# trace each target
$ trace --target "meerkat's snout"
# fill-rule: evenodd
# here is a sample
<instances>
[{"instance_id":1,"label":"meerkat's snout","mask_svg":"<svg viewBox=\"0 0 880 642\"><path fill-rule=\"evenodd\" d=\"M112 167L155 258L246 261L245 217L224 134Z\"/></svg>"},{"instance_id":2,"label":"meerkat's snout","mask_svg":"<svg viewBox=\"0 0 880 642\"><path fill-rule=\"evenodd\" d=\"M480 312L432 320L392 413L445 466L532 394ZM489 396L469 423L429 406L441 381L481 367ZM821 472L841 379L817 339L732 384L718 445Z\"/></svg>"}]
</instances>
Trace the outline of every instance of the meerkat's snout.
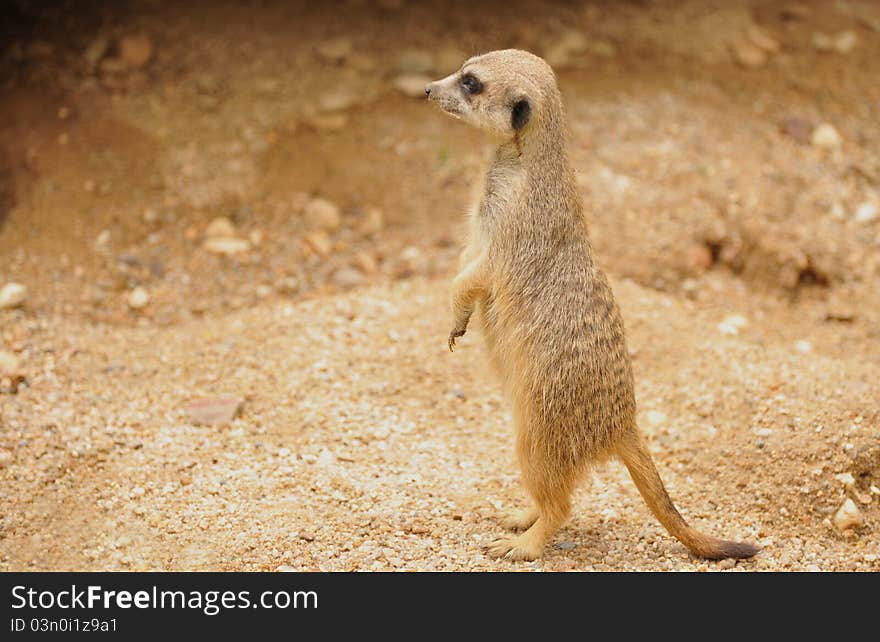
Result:
<instances>
[{"instance_id":1,"label":"meerkat's snout","mask_svg":"<svg viewBox=\"0 0 880 642\"><path fill-rule=\"evenodd\" d=\"M461 118L464 114L467 106L457 81L459 74L455 73L442 79L429 83L425 89L427 99L438 104L441 109L454 117Z\"/></svg>"},{"instance_id":2,"label":"meerkat's snout","mask_svg":"<svg viewBox=\"0 0 880 642\"><path fill-rule=\"evenodd\" d=\"M444 78L428 84L425 89L427 99L436 103L446 113L498 138L510 138L517 134L527 125L533 114L533 102L529 95L538 95L535 85L528 78L514 71L512 81L503 82L492 73L483 56L466 60L460 70Z\"/></svg>"}]
</instances>

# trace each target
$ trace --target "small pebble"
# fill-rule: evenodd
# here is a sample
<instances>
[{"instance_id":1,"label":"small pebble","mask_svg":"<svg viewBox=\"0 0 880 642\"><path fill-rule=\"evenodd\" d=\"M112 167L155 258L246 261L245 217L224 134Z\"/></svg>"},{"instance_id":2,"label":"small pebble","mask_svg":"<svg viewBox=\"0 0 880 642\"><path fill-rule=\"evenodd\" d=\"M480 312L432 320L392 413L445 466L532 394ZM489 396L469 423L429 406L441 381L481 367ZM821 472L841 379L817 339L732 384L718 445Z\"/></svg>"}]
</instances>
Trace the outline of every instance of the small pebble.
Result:
<instances>
[{"instance_id":1,"label":"small pebble","mask_svg":"<svg viewBox=\"0 0 880 642\"><path fill-rule=\"evenodd\" d=\"M418 74L405 74L395 77L392 84L399 91L407 96L415 98L426 98L425 87L433 80L430 76Z\"/></svg>"},{"instance_id":2,"label":"small pebble","mask_svg":"<svg viewBox=\"0 0 880 642\"><path fill-rule=\"evenodd\" d=\"M346 58L352 50L352 42L347 37L337 37L322 42L317 45L317 50L320 56L331 62L338 62Z\"/></svg>"},{"instance_id":3,"label":"small pebble","mask_svg":"<svg viewBox=\"0 0 880 642\"><path fill-rule=\"evenodd\" d=\"M144 308L150 301L150 296L147 290L142 287L135 287L129 294L127 298L127 303L129 307L136 310Z\"/></svg>"},{"instance_id":4,"label":"small pebble","mask_svg":"<svg viewBox=\"0 0 880 642\"><path fill-rule=\"evenodd\" d=\"M834 149L840 147L842 140L840 135L834 126L827 123L822 123L816 127L811 135L811 142L813 146L824 149Z\"/></svg>"},{"instance_id":5,"label":"small pebble","mask_svg":"<svg viewBox=\"0 0 880 642\"><path fill-rule=\"evenodd\" d=\"M240 412L244 402L240 397L218 397L200 399L190 402L185 408L188 422L197 425L222 425L231 422Z\"/></svg>"},{"instance_id":6,"label":"small pebble","mask_svg":"<svg viewBox=\"0 0 880 642\"><path fill-rule=\"evenodd\" d=\"M836 529L841 533L845 531L857 528L863 525L864 521L862 514L852 499L847 498L834 515L833 519L833 523Z\"/></svg>"},{"instance_id":7,"label":"small pebble","mask_svg":"<svg viewBox=\"0 0 880 642\"><path fill-rule=\"evenodd\" d=\"M205 229L205 235L207 238L230 237L234 237L238 234L235 226L227 217L219 217L212 220Z\"/></svg>"},{"instance_id":8,"label":"small pebble","mask_svg":"<svg viewBox=\"0 0 880 642\"><path fill-rule=\"evenodd\" d=\"M871 223L878 219L878 207L873 203L867 202L860 205L857 210L855 216L855 220L860 223Z\"/></svg>"},{"instance_id":9,"label":"small pebble","mask_svg":"<svg viewBox=\"0 0 880 642\"><path fill-rule=\"evenodd\" d=\"M219 237L215 238L207 238L202 247L209 252L224 255L232 255L246 252L251 249L251 245L248 240L236 238Z\"/></svg>"},{"instance_id":10,"label":"small pebble","mask_svg":"<svg viewBox=\"0 0 880 642\"><path fill-rule=\"evenodd\" d=\"M11 282L4 285L0 292L0 309L7 309L19 307L26 301L28 294L27 287L19 283Z\"/></svg>"},{"instance_id":11,"label":"small pebble","mask_svg":"<svg viewBox=\"0 0 880 642\"><path fill-rule=\"evenodd\" d=\"M339 227L341 222L341 216L338 206L326 199L322 198L315 198L306 205L304 212L304 218L307 225L312 229L322 230L329 233L336 231Z\"/></svg>"}]
</instances>

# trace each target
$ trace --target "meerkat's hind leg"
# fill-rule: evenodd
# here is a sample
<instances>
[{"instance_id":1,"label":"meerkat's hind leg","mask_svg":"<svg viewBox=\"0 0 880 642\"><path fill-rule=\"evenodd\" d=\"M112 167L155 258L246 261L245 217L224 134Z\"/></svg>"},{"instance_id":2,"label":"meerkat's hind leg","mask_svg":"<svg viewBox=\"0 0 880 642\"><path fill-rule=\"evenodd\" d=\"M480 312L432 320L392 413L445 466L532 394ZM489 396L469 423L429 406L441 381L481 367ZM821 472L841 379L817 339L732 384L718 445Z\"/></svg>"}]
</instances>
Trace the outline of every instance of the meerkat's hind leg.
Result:
<instances>
[{"instance_id":1,"label":"meerkat's hind leg","mask_svg":"<svg viewBox=\"0 0 880 642\"><path fill-rule=\"evenodd\" d=\"M523 531L528 529L539 519L539 512L537 506L533 505L524 509L516 509L510 510L504 513L501 518L501 524L504 529L512 531Z\"/></svg>"},{"instance_id":2,"label":"meerkat's hind leg","mask_svg":"<svg viewBox=\"0 0 880 642\"><path fill-rule=\"evenodd\" d=\"M569 516L571 504L571 494L575 479L575 475L567 475L560 478L546 474L547 468L537 465L535 461L530 462L521 460L523 464L523 480L535 502L537 518L531 526L521 534L501 537L493 541L488 547L489 556L504 557L515 560L534 560L541 556L547 539L560 528Z\"/></svg>"},{"instance_id":3,"label":"meerkat's hind leg","mask_svg":"<svg viewBox=\"0 0 880 642\"><path fill-rule=\"evenodd\" d=\"M533 525L524 532L518 535L503 536L496 539L487 547L488 554L493 557L505 557L512 560L525 560L530 561L541 557L547 539L562 525L567 515L567 511L562 513L555 511L548 513L541 513Z\"/></svg>"}]
</instances>

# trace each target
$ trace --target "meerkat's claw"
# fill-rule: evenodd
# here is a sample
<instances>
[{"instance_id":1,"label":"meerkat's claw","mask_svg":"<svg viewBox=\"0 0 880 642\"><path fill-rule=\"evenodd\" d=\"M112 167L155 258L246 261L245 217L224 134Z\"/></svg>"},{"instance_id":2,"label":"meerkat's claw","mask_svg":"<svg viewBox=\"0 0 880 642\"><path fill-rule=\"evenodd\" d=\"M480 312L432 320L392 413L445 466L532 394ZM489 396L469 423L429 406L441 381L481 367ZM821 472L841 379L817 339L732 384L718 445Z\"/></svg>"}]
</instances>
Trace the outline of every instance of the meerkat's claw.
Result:
<instances>
[{"instance_id":1,"label":"meerkat's claw","mask_svg":"<svg viewBox=\"0 0 880 642\"><path fill-rule=\"evenodd\" d=\"M456 338L460 337L465 335L465 330L454 329L450 334L448 340L448 345L451 352L454 352L454 348L456 344Z\"/></svg>"},{"instance_id":2,"label":"meerkat's claw","mask_svg":"<svg viewBox=\"0 0 880 642\"><path fill-rule=\"evenodd\" d=\"M525 535L518 536L506 536L497 538L486 547L487 554L491 557L508 559L514 561L533 561L541 556L541 547L536 547L531 539Z\"/></svg>"}]
</instances>

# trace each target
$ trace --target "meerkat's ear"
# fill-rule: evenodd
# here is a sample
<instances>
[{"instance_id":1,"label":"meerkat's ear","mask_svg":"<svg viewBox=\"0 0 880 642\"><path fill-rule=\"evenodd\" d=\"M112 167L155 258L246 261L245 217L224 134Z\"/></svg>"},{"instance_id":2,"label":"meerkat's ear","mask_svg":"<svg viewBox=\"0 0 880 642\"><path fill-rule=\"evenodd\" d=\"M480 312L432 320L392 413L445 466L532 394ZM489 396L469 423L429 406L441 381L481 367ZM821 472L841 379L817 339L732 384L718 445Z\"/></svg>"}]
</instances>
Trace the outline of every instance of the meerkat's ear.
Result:
<instances>
[{"instance_id":1,"label":"meerkat's ear","mask_svg":"<svg viewBox=\"0 0 880 642\"><path fill-rule=\"evenodd\" d=\"M513 102L511 110L511 127L517 131L523 128L529 121L531 117L531 105L527 96L523 95L518 95Z\"/></svg>"}]
</instances>

